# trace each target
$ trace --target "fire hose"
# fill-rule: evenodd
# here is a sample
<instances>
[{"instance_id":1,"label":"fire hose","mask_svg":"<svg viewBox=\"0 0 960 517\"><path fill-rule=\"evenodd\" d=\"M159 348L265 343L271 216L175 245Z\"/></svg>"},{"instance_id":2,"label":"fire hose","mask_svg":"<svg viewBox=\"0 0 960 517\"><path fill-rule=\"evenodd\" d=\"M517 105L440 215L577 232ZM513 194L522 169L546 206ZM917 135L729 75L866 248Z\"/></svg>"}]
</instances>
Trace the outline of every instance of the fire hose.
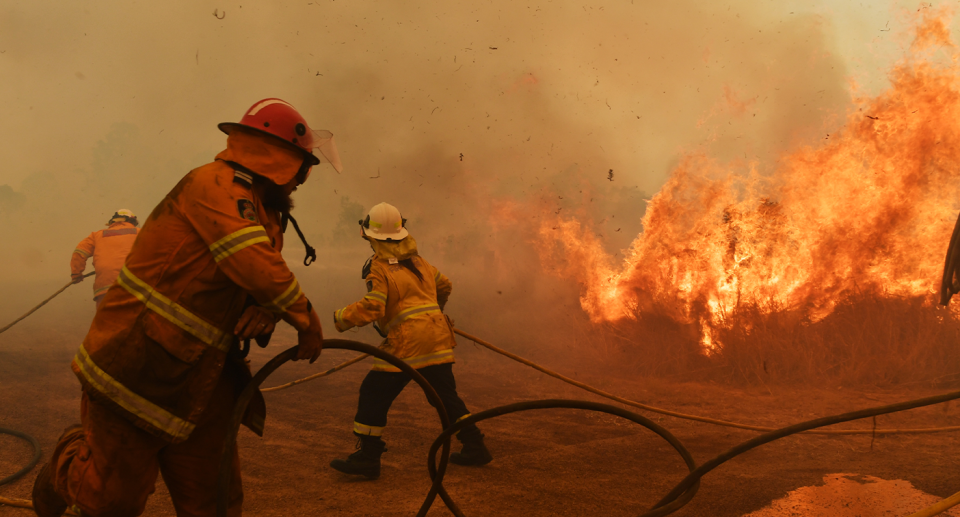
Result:
<instances>
[{"instance_id":1,"label":"fire hose","mask_svg":"<svg viewBox=\"0 0 960 517\"><path fill-rule=\"evenodd\" d=\"M369 355L382 359L408 373L421 387L439 414L443 430L433 443L428 454L428 472L433 482L418 513L418 517L425 516L438 494L454 516L463 517L463 513L445 490L442 483L449 455L450 437L465 426L507 414L529 410L562 408L604 412L621 417L648 428L669 442L683 459L690 473L646 513L640 517L661 517L675 512L688 503L696 494L702 477L724 463L754 448L788 436L835 424L928 406L960 398L960 391L824 417L769 431L742 443L698 466L682 443L664 428L639 414L617 407L590 401L555 399L529 401L500 406L476 413L449 426L447 417L433 389L415 370L398 358L371 345L345 340L324 340L325 348L356 350L366 354L347 361L352 364ZM218 490L217 517L226 517L232 451L242 418L250 399L265 379L285 362L296 356L296 345L276 356L259 371L238 400L227 440L222 451ZM960 502L960 492L910 516L927 517L939 514ZM327 375L345 367L345 363L310 378ZM302 380L273 388L278 389L306 381ZM436 457L438 450L442 453L438 465ZM473 339L473 337L457 330L457 333ZM673 417L682 414L671 412ZM711 420L698 418L699 422Z\"/></svg>"},{"instance_id":2,"label":"fire hose","mask_svg":"<svg viewBox=\"0 0 960 517\"><path fill-rule=\"evenodd\" d=\"M218 481L217 508L217 517L227 517L227 509L232 469L233 451L243 416L250 401L264 380L285 362L295 358L299 347L294 346L276 356L261 368L247 385L239 397L234 410L222 452ZM354 341L337 339L325 339L322 346L326 349L339 349L359 351L386 361L409 375L423 390L429 402L437 411L442 430L449 427L449 419L439 396L426 379L405 362L390 354L371 345ZM440 495L448 507L456 508L456 505L446 492L440 482L446 469L450 446L450 441L448 437L442 444L440 463L437 469L437 480L431 488L421 511L424 515L436 496Z\"/></svg>"},{"instance_id":3,"label":"fire hose","mask_svg":"<svg viewBox=\"0 0 960 517\"><path fill-rule=\"evenodd\" d=\"M22 320L26 318L71 286L75 283L72 280L65 285L49 297L31 309L26 313L9 324L2 328L0 328L0 333L4 332ZM83 275L82 278L85 278L95 274L95 271Z\"/></svg>"},{"instance_id":4,"label":"fire hose","mask_svg":"<svg viewBox=\"0 0 960 517\"><path fill-rule=\"evenodd\" d=\"M775 432L778 428L732 422L677 412L645 404L621 397L570 378L496 346L479 338L455 328L455 333L491 350L564 382L600 396L623 404L652 412L678 418L722 426L764 432ZM943 432L960 431L960 426L948 426L946 427L907 429L868 429L806 431L805 434L840 435L875 434L921 434ZM262 392L278 391L334 373L366 358L370 354L362 354L325 371L281 385L262 389Z\"/></svg>"},{"instance_id":5,"label":"fire hose","mask_svg":"<svg viewBox=\"0 0 960 517\"><path fill-rule=\"evenodd\" d=\"M661 517L679 510L696 495L702 477L720 465L749 450L787 436L834 424L932 405L960 398L960 391L904 402L815 419L772 431L739 444L698 467L684 445L664 428L641 415L610 405L587 401L554 399L529 401L496 407L472 415L450 426L448 418L437 394L429 384L418 372L401 360L373 346L353 341L334 339L324 341L325 348L361 351L363 355L350 361L350 365L369 355L379 358L395 366L409 375L419 384L440 418L442 431L433 443L428 454L428 472L433 482L417 516L425 516L438 494L451 512L459 517L464 515L442 485L449 454L450 437L465 426L507 414L529 410L566 408L602 412L627 419L650 429L670 443L683 459L690 473L642 517ZM276 356L257 372L238 399L222 454L218 486L217 517L225 517L231 472L232 450L235 444L242 417L250 400L263 381L284 363L296 357L298 347L294 346ZM929 517L939 514L960 502L960 492L910 516L911 517ZM10 500L3 498L0 503L29 507L29 501ZM346 366L342 364L317 375L327 375ZM438 466L436 455L439 449L441 454ZM14 476L23 475L32 465Z\"/></svg>"},{"instance_id":6,"label":"fire hose","mask_svg":"<svg viewBox=\"0 0 960 517\"><path fill-rule=\"evenodd\" d=\"M5 485L20 478L34 468L41 458L42 454L39 442L32 436L22 432L10 429L0 427L0 434L5 434L17 437L26 441L32 446L34 452L32 458L25 466L15 473L0 479L0 485Z\"/></svg>"}]
</instances>

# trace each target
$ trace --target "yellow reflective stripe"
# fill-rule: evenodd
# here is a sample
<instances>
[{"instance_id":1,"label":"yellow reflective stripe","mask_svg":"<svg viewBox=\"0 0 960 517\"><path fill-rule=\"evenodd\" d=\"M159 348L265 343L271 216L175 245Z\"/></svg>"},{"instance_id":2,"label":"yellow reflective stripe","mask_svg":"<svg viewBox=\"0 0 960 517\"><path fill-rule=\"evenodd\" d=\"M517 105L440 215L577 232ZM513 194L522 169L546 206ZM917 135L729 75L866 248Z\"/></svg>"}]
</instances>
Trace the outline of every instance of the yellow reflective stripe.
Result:
<instances>
[{"instance_id":1,"label":"yellow reflective stripe","mask_svg":"<svg viewBox=\"0 0 960 517\"><path fill-rule=\"evenodd\" d=\"M435 282L439 281L441 276L441 274L438 269L435 275Z\"/></svg>"},{"instance_id":2,"label":"yellow reflective stripe","mask_svg":"<svg viewBox=\"0 0 960 517\"><path fill-rule=\"evenodd\" d=\"M147 307L205 343L227 353L232 342L232 335L223 332L174 302L134 275L124 265L116 283L144 303Z\"/></svg>"},{"instance_id":3,"label":"yellow reflective stripe","mask_svg":"<svg viewBox=\"0 0 960 517\"><path fill-rule=\"evenodd\" d=\"M93 255L89 252L85 250L78 248L76 248L73 252L79 254L85 258L88 258Z\"/></svg>"},{"instance_id":4,"label":"yellow reflective stripe","mask_svg":"<svg viewBox=\"0 0 960 517\"><path fill-rule=\"evenodd\" d=\"M427 305L415 306L404 310L397 314L389 323L386 330L388 332L393 328L411 317L421 314L440 311L440 306L433 304L429 304Z\"/></svg>"},{"instance_id":5,"label":"yellow reflective stripe","mask_svg":"<svg viewBox=\"0 0 960 517\"><path fill-rule=\"evenodd\" d=\"M108 397L127 411L177 440L184 440L191 434L195 425L172 414L133 392L121 384L95 364L82 344L74 359L83 377L98 391Z\"/></svg>"},{"instance_id":6,"label":"yellow reflective stripe","mask_svg":"<svg viewBox=\"0 0 960 517\"><path fill-rule=\"evenodd\" d=\"M244 228L228 235L215 242L208 247L214 256L214 260L218 263L235 253L245 248L260 242L270 242L264 227L259 225Z\"/></svg>"},{"instance_id":7,"label":"yellow reflective stripe","mask_svg":"<svg viewBox=\"0 0 960 517\"><path fill-rule=\"evenodd\" d=\"M454 361L453 353L453 349L446 349L440 351L409 358L403 359L403 361L413 368L418 369L428 366L450 362ZM383 371L399 371L399 369L387 362L377 358L373 360L373 369Z\"/></svg>"},{"instance_id":8,"label":"yellow reflective stripe","mask_svg":"<svg viewBox=\"0 0 960 517\"><path fill-rule=\"evenodd\" d=\"M453 359L453 349L447 349L441 351L404 360L412 367L417 368L434 364L439 364L447 360Z\"/></svg>"},{"instance_id":9,"label":"yellow reflective stripe","mask_svg":"<svg viewBox=\"0 0 960 517\"><path fill-rule=\"evenodd\" d=\"M277 312L283 312L297 301L302 294L298 281L294 277L294 279L290 286L280 295L269 304L269 308Z\"/></svg>"},{"instance_id":10,"label":"yellow reflective stripe","mask_svg":"<svg viewBox=\"0 0 960 517\"><path fill-rule=\"evenodd\" d=\"M387 299L387 295L381 292L377 291L371 291L363 297L369 299L378 301L385 304Z\"/></svg>"},{"instance_id":11,"label":"yellow reflective stripe","mask_svg":"<svg viewBox=\"0 0 960 517\"><path fill-rule=\"evenodd\" d=\"M355 434L362 435L379 437L383 435L382 434L385 427L371 426L365 425L355 421L353 430Z\"/></svg>"},{"instance_id":12,"label":"yellow reflective stripe","mask_svg":"<svg viewBox=\"0 0 960 517\"><path fill-rule=\"evenodd\" d=\"M468 413L458 418L455 422L455 423L467 418L471 416L471 413Z\"/></svg>"},{"instance_id":13,"label":"yellow reflective stripe","mask_svg":"<svg viewBox=\"0 0 960 517\"><path fill-rule=\"evenodd\" d=\"M112 285L107 285L109 286L102 287L94 291L94 296L97 296L104 293L109 290Z\"/></svg>"}]
</instances>

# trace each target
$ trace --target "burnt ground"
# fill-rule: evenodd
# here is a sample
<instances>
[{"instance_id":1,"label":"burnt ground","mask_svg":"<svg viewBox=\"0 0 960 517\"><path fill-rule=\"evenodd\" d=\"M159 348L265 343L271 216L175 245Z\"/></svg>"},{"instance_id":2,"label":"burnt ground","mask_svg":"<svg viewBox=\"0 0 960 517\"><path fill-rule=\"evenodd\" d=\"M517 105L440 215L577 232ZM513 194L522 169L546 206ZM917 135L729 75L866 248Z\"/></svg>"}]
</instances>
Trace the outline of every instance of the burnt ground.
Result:
<instances>
[{"instance_id":1,"label":"burnt ground","mask_svg":"<svg viewBox=\"0 0 960 517\"><path fill-rule=\"evenodd\" d=\"M368 367L361 363L329 377L266 395L268 406L267 432L262 440L244 429L239 440L244 471L246 515L269 516L328 515L415 515L429 486L424 457L439 428L436 416L414 384L407 388L391 410L381 479L361 482L329 469L328 461L354 451L351 428L359 384ZM445 485L467 515L636 515L642 513L684 476L683 463L667 444L644 428L608 415L570 410L545 410L505 416L481 424L496 460L482 468L450 467ZM799 487L822 484L825 473L844 472L909 481L919 489L944 498L960 489L960 434L825 437L817 436L790 437L742 455L706 476L697 498L675 516L738 516L761 508ZM736 388L708 383L668 382L653 379L610 377L599 368L582 365L557 369L601 388L654 405L717 418L780 426L811 418L934 394L938 391L917 387L893 390L857 389L834 386ZM30 432L42 442L45 461L61 429L79 420L79 385L68 366L78 343L76 329L39 331L28 327L7 332L0 341L0 426ZM600 399L487 351L461 343L455 370L462 396L473 411L508 403L541 398ZM756 434L751 432L652 415L684 442L699 463ZM960 424L960 409L953 403L878 418L878 427L928 427ZM314 365L286 364L266 384L274 385L320 371L353 355L349 352L330 350ZM0 435L0 476L14 471L29 458L29 446L13 438ZM145 515L170 516L175 515L161 480ZM28 498L36 470L19 481L0 488L0 496ZM291 335L281 335L278 343L252 354L255 367L292 342ZM31 516L28 510L0 506L0 516ZM449 512L438 501L429 515L445 515ZM870 428L871 421L846 425ZM550 356L540 355L552 367Z\"/></svg>"}]
</instances>

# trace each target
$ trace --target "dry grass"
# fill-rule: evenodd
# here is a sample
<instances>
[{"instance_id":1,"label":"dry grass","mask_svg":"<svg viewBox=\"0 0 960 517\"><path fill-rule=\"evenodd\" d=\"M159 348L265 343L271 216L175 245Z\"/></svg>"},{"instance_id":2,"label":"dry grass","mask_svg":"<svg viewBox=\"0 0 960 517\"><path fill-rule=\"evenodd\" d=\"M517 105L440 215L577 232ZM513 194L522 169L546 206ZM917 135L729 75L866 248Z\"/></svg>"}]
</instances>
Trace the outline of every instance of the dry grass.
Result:
<instances>
[{"instance_id":1,"label":"dry grass","mask_svg":"<svg viewBox=\"0 0 960 517\"><path fill-rule=\"evenodd\" d=\"M700 341L699 325L679 322L669 317L651 313L638 314L635 320L585 328L579 337L586 348L623 373L666 378L713 380L734 384L766 385L775 384L822 384L826 386L892 386L910 384L943 386L960 384L960 320L949 310L917 298L878 297L858 294L843 300L828 317L814 322L797 313L751 306L739 306L733 315L710 330L717 347L706 355Z\"/></svg>"}]
</instances>

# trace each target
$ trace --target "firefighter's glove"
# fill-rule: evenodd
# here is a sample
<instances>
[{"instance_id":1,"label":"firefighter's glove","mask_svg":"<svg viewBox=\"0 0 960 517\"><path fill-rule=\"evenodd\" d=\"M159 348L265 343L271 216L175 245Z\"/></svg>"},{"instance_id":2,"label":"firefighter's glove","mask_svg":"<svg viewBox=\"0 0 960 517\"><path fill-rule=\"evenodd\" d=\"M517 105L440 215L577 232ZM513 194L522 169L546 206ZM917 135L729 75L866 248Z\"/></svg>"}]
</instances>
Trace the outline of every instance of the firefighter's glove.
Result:
<instances>
[{"instance_id":1,"label":"firefighter's glove","mask_svg":"<svg viewBox=\"0 0 960 517\"><path fill-rule=\"evenodd\" d=\"M310 325L306 330L298 332L298 342L299 348L296 360L308 359L311 364L318 358L321 352L323 344L323 336L320 321L315 311L310 309Z\"/></svg>"},{"instance_id":2,"label":"firefighter's glove","mask_svg":"<svg viewBox=\"0 0 960 517\"><path fill-rule=\"evenodd\" d=\"M240 318L234 330L234 334L241 339L248 339L263 335L272 333L275 328L275 320L274 315L262 307L256 306L248 306Z\"/></svg>"},{"instance_id":3,"label":"firefighter's glove","mask_svg":"<svg viewBox=\"0 0 960 517\"><path fill-rule=\"evenodd\" d=\"M79 274L71 274L72 284L77 284L83 281L84 277L82 273L77 273Z\"/></svg>"}]
</instances>

